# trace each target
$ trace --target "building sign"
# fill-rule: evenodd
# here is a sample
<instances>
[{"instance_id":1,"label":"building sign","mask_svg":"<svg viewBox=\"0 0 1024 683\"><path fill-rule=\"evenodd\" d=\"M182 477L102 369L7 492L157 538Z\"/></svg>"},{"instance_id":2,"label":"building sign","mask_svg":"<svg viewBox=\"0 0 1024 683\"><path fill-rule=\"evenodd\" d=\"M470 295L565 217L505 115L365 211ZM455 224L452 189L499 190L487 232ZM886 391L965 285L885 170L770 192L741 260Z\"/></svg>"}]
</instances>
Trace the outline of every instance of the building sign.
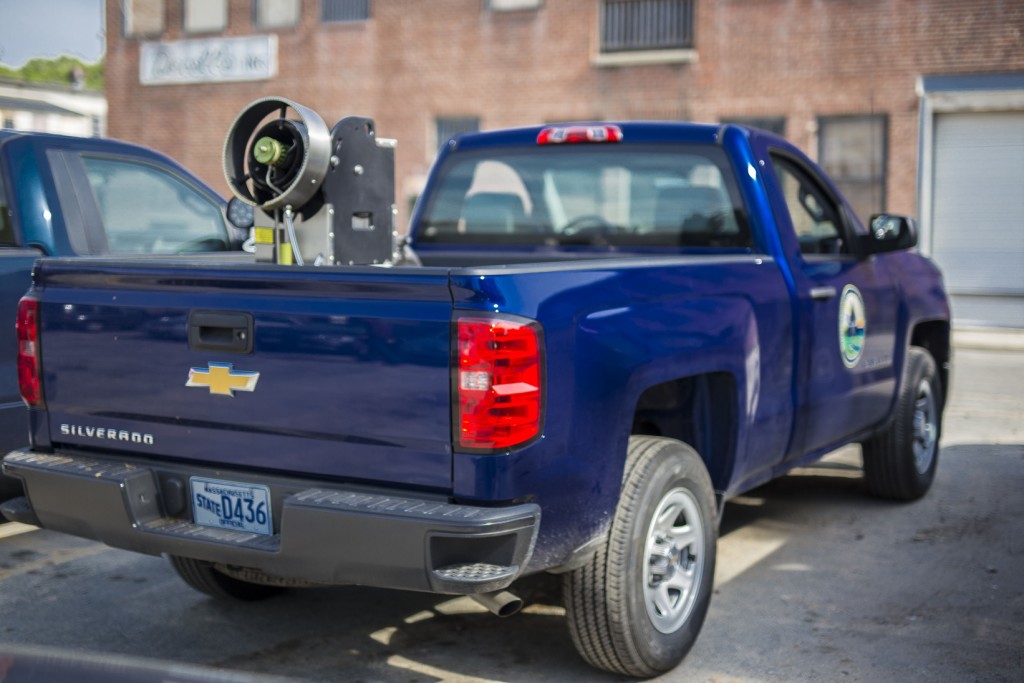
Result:
<instances>
[{"instance_id":1,"label":"building sign","mask_svg":"<svg viewBox=\"0 0 1024 683\"><path fill-rule=\"evenodd\" d=\"M224 38L162 42L148 42L142 44L140 63L140 82L144 85L157 85L262 80L274 77L277 72L277 35L264 35L233 38Z\"/></svg>"}]
</instances>

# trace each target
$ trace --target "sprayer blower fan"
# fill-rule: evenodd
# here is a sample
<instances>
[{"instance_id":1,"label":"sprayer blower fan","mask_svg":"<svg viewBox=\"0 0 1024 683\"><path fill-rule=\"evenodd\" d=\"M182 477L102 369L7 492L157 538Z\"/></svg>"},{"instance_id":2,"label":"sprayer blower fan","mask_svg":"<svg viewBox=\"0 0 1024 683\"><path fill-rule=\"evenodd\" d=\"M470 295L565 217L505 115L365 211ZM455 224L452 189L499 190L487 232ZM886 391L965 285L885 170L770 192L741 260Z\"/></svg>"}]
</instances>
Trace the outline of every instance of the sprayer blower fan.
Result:
<instances>
[{"instance_id":1,"label":"sprayer blower fan","mask_svg":"<svg viewBox=\"0 0 1024 683\"><path fill-rule=\"evenodd\" d=\"M251 103L236 119L225 142L223 161L225 176L234 194L244 201L269 214L289 206L298 214L318 193L329 168L331 152L331 134L323 120L313 111L289 100L278 98L265 98ZM297 115L297 119L288 117L289 108Z\"/></svg>"}]
</instances>

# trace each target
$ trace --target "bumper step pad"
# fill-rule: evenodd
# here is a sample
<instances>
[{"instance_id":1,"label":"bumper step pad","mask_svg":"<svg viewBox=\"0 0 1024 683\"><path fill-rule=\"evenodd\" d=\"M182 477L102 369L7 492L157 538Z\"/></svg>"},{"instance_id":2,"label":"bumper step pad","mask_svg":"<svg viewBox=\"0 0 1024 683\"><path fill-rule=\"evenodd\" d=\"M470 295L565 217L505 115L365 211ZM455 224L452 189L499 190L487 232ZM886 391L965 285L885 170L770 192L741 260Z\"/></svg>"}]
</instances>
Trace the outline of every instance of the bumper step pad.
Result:
<instances>
[{"instance_id":1,"label":"bumper step pad","mask_svg":"<svg viewBox=\"0 0 1024 683\"><path fill-rule=\"evenodd\" d=\"M462 563L433 570L436 575L448 581L471 583L479 583L497 581L517 574L518 567L501 566L487 563Z\"/></svg>"}]
</instances>

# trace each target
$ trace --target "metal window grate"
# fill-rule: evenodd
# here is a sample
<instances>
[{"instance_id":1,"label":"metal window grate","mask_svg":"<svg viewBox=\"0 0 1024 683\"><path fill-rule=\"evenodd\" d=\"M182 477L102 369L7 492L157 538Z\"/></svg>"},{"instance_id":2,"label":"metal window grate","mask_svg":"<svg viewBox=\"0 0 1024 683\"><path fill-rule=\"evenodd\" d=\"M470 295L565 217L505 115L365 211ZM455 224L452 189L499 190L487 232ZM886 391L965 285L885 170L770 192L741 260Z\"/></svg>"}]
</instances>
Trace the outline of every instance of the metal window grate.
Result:
<instances>
[{"instance_id":1,"label":"metal window grate","mask_svg":"<svg viewBox=\"0 0 1024 683\"><path fill-rule=\"evenodd\" d=\"M364 21L370 19L370 0L321 0L321 22L349 22Z\"/></svg>"},{"instance_id":2,"label":"metal window grate","mask_svg":"<svg viewBox=\"0 0 1024 683\"><path fill-rule=\"evenodd\" d=\"M888 145L888 118L885 114L857 115L822 117L818 118L818 131L819 163L854 209L858 216L864 221L871 215L885 210Z\"/></svg>"},{"instance_id":3,"label":"metal window grate","mask_svg":"<svg viewBox=\"0 0 1024 683\"><path fill-rule=\"evenodd\" d=\"M768 131L785 138L785 129L786 121L785 117L771 117L729 117L721 118L721 123L743 125Z\"/></svg>"},{"instance_id":4,"label":"metal window grate","mask_svg":"<svg viewBox=\"0 0 1024 683\"><path fill-rule=\"evenodd\" d=\"M693 22L695 0L604 0L601 31L601 52L670 49L684 49L693 47L694 20Z\"/></svg>"},{"instance_id":5,"label":"metal window grate","mask_svg":"<svg viewBox=\"0 0 1024 683\"><path fill-rule=\"evenodd\" d=\"M479 117L440 117L436 119L436 137L438 148L442 147L452 136L463 133L478 132L480 129Z\"/></svg>"}]
</instances>

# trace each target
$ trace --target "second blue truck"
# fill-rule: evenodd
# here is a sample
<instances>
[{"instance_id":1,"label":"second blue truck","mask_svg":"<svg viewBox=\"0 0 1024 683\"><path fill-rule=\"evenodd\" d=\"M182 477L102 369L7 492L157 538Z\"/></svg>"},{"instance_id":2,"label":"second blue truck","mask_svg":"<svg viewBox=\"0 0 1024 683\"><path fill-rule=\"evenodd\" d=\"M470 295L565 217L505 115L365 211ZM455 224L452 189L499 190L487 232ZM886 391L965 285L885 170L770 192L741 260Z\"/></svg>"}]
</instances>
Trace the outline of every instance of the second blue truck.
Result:
<instances>
[{"instance_id":1,"label":"second blue truck","mask_svg":"<svg viewBox=\"0 0 1024 683\"><path fill-rule=\"evenodd\" d=\"M13 322L19 300L30 285L32 266L37 258L49 256L82 257L99 255L188 254L194 259L198 251L219 252L218 258L241 244L225 214L225 202L213 190L173 160L150 149L106 138L84 138L4 129L0 134L0 320ZM16 343L13 324L0 327L0 448L5 452L28 443L25 406L20 398L15 367ZM0 502L20 494L18 482L0 476Z\"/></svg>"},{"instance_id":2,"label":"second blue truck","mask_svg":"<svg viewBox=\"0 0 1024 683\"><path fill-rule=\"evenodd\" d=\"M289 228L256 236L278 264L234 264L45 260L19 312L19 370L31 417L32 447L6 456L3 471L21 480L27 494L4 508L15 519L149 554L166 554L187 584L212 595L259 599L292 585L356 584L474 596L498 614L516 611L515 579L541 571L562 574L568 626L581 657L599 669L650 677L674 667L693 646L712 596L718 522L724 501L851 442L863 445L865 488L879 496L909 501L925 495L934 477L950 367L949 309L938 269L911 249L917 240L910 219L883 214L863 225L822 170L784 139L744 127L671 123L588 124L517 129L460 136L443 148L412 217L409 249L388 268L366 266L284 266L303 245L290 235L300 207L271 205L305 176L277 178L293 146L318 145L313 125L275 136L255 142L249 163L269 185L250 197ZM322 185L372 172L339 160L340 144L330 149ZM385 218L356 211L351 229L364 232ZM127 330L101 324L128 312L134 322ZM67 318L66 309L83 305L90 319Z\"/></svg>"}]
</instances>

